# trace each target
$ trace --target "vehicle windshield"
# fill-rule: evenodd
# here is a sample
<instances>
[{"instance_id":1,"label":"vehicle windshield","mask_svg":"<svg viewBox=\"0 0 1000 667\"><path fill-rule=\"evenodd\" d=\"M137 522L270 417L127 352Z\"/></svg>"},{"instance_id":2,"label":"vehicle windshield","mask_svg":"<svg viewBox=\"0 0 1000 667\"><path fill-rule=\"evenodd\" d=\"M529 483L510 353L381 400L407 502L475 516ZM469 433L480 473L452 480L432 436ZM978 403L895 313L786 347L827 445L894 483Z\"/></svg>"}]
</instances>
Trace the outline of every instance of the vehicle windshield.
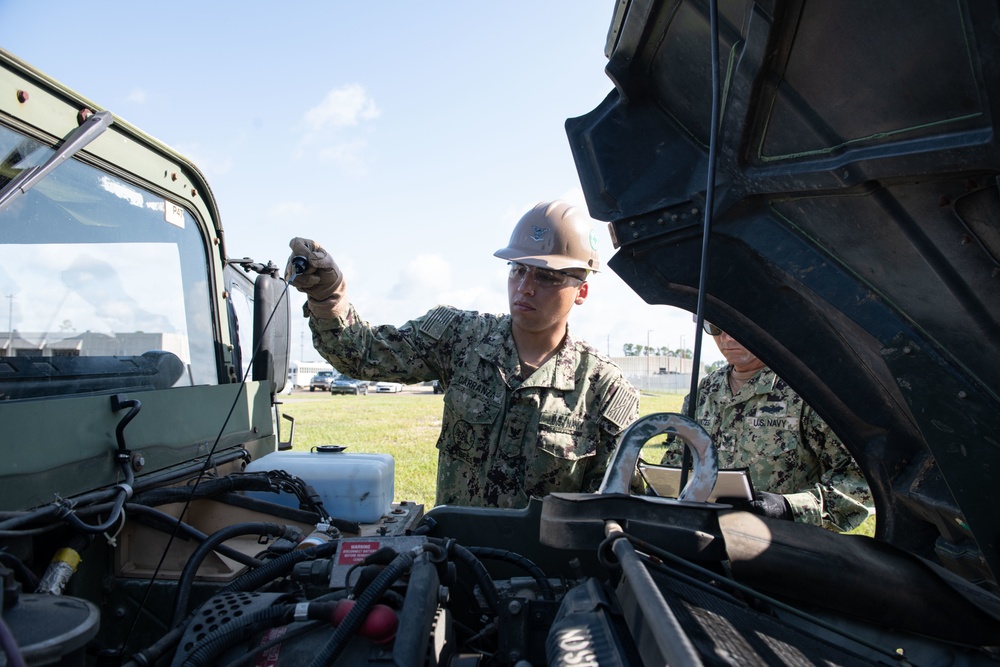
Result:
<instances>
[{"instance_id":1,"label":"vehicle windshield","mask_svg":"<svg viewBox=\"0 0 1000 667\"><path fill-rule=\"evenodd\" d=\"M69 159L22 196L0 210L0 288L6 309L0 315L0 370L0 400L161 388L218 383L206 247L192 215L175 203L75 159ZM23 170L44 163L53 152L52 148L0 126L0 189Z\"/></svg>"}]
</instances>

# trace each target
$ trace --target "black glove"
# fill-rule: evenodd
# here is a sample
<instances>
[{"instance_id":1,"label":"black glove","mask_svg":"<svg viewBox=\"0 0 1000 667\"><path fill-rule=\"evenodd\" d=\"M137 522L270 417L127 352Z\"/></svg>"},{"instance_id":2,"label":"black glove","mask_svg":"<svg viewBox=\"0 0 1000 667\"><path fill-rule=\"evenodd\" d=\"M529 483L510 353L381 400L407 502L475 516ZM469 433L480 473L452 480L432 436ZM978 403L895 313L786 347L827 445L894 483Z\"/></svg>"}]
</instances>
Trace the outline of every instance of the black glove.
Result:
<instances>
[{"instance_id":1,"label":"black glove","mask_svg":"<svg viewBox=\"0 0 1000 667\"><path fill-rule=\"evenodd\" d=\"M719 498L718 501L733 505L734 508L775 519L792 520L793 516L790 505L783 495L774 493L757 491L753 500L730 498Z\"/></svg>"}]
</instances>

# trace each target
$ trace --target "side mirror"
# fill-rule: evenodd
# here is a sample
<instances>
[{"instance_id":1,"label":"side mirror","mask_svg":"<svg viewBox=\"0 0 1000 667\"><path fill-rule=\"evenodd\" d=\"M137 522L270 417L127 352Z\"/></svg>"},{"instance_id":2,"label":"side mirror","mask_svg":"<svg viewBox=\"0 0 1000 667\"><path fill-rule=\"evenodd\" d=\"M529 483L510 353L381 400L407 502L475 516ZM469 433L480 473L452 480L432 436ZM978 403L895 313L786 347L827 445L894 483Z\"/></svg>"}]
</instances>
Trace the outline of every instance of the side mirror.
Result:
<instances>
[{"instance_id":1,"label":"side mirror","mask_svg":"<svg viewBox=\"0 0 1000 667\"><path fill-rule=\"evenodd\" d=\"M269 381L272 395L279 393L284 388L287 378L290 350L290 323L291 311L283 280L270 273L261 273L254 281L253 347L257 351L252 364L252 381Z\"/></svg>"}]
</instances>

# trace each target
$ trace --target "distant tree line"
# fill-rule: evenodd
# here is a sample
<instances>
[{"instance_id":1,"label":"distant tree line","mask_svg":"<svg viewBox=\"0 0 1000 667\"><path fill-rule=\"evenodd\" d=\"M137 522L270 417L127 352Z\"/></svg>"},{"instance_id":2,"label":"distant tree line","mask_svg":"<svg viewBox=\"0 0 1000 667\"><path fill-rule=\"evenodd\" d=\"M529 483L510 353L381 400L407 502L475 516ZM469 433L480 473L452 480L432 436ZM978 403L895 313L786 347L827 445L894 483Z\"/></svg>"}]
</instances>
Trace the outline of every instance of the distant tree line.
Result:
<instances>
[{"instance_id":1,"label":"distant tree line","mask_svg":"<svg viewBox=\"0 0 1000 667\"><path fill-rule=\"evenodd\" d=\"M625 343L623 347L624 356L662 356L686 359L691 359L694 353L689 349L671 349L667 347L652 347L639 344Z\"/></svg>"}]
</instances>

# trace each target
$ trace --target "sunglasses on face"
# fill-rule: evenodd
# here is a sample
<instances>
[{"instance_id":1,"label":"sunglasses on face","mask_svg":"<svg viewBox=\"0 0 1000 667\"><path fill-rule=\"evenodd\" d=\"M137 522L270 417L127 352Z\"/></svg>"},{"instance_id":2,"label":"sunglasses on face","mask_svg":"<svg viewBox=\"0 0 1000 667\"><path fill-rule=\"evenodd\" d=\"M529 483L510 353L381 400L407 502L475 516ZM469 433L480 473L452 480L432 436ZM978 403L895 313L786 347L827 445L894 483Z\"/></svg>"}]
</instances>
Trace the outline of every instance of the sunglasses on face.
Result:
<instances>
[{"instance_id":1,"label":"sunglasses on face","mask_svg":"<svg viewBox=\"0 0 1000 667\"><path fill-rule=\"evenodd\" d=\"M721 334L722 330L718 327L706 321L703 324L704 331L711 336L717 336Z\"/></svg>"},{"instance_id":2,"label":"sunglasses on face","mask_svg":"<svg viewBox=\"0 0 1000 667\"><path fill-rule=\"evenodd\" d=\"M509 279L520 282L530 273L532 274L534 281L539 287L546 288L551 288L560 287L566 284L571 279L581 283L585 282L585 279L564 271L530 266L516 262L508 262L510 268L509 273Z\"/></svg>"}]
</instances>

